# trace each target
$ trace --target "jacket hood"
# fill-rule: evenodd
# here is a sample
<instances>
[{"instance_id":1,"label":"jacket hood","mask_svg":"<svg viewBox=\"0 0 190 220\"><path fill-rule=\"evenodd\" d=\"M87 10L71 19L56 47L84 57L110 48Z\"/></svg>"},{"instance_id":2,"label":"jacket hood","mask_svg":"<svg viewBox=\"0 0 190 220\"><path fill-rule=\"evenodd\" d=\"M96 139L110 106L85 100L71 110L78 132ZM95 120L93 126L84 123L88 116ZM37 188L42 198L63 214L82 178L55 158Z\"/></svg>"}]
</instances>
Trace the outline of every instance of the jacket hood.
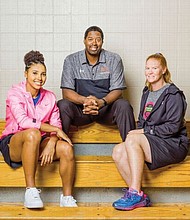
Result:
<instances>
[{"instance_id":1,"label":"jacket hood","mask_svg":"<svg viewBox=\"0 0 190 220\"><path fill-rule=\"evenodd\" d=\"M182 90L180 90L173 82L167 89L166 87L165 93L168 94L173 94L180 93L184 98L185 99L186 99L184 94ZM143 94L144 94L149 91L147 85L143 90Z\"/></svg>"},{"instance_id":2,"label":"jacket hood","mask_svg":"<svg viewBox=\"0 0 190 220\"><path fill-rule=\"evenodd\" d=\"M182 90L180 90L174 83L170 83L172 84L167 88L166 89L163 93L162 96L166 96L165 97L171 94L174 95L178 93L180 94L183 101L183 105L184 111L185 113L187 106L186 98ZM143 96L146 97L148 96L148 92L149 92L147 85L143 90ZM146 101L144 98L144 102ZM141 110L142 112L142 109Z\"/></svg>"}]
</instances>

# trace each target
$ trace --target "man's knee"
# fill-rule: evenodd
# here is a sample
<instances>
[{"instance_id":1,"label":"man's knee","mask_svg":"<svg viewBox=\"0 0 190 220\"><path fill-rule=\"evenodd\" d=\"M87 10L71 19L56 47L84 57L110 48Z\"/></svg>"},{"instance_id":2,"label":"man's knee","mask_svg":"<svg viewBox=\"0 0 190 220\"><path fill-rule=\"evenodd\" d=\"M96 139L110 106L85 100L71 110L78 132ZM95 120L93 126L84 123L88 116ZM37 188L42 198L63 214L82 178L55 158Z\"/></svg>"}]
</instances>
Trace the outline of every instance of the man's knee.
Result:
<instances>
[{"instance_id":1,"label":"man's knee","mask_svg":"<svg viewBox=\"0 0 190 220\"><path fill-rule=\"evenodd\" d=\"M132 107L128 101L124 99L119 99L115 101L116 108L117 108L121 111L126 111L124 112L129 111L133 112L133 108Z\"/></svg>"},{"instance_id":2,"label":"man's knee","mask_svg":"<svg viewBox=\"0 0 190 220\"><path fill-rule=\"evenodd\" d=\"M68 108L68 105L69 107L72 103L70 101L63 99L62 99L58 101L57 104L58 108L61 110L66 109L64 108Z\"/></svg>"}]
</instances>

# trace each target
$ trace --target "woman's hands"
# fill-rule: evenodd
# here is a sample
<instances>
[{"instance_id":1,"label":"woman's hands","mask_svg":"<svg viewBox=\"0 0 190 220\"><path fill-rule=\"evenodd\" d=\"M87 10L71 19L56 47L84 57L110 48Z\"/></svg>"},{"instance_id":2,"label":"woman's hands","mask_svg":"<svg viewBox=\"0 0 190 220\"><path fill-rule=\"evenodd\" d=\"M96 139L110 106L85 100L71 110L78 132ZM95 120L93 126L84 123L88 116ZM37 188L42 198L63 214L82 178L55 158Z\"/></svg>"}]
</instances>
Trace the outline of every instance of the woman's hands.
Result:
<instances>
[{"instance_id":1,"label":"woman's hands","mask_svg":"<svg viewBox=\"0 0 190 220\"><path fill-rule=\"evenodd\" d=\"M46 146L42 152L40 156L41 162L41 166L44 166L52 163L53 161L54 156L55 152L56 141L54 141L58 139L57 138L54 140L50 138L47 143Z\"/></svg>"},{"instance_id":2,"label":"woman's hands","mask_svg":"<svg viewBox=\"0 0 190 220\"><path fill-rule=\"evenodd\" d=\"M69 137L65 134L61 128L45 123L42 123L41 126L40 130L46 132L50 133L50 137L45 144L43 148L43 150L40 156L41 164L41 166L46 166L44 165L50 164L53 162L57 141L62 140L63 140L69 143L72 147L73 145ZM45 139L44 141L46 141Z\"/></svg>"},{"instance_id":3,"label":"woman's hands","mask_svg":"<svg viewBox=\"0 0 190 220\"><path fill-rule=\"evenodd\" d=\"M61 128L51 125L47 123L41 123L41 125L40 130L48 133L56 133L54 134L58 137L57 138L61 140L62 139L66 141L72 146L73 146L72 142L71 141L67 135L63 132Z\"/></svg>"},{"instance_id":4,"label":"woman's hands","mask_svg":"<svg viewBox=\"0 0 190 220\"><path fill-rule=\"evenodd\" d=\"M59 128L58 128L56 132L56 136L61 140L62 139L66 141L72 146L73 146L73 145L69 137Z\"/></svg>"}]
</instances>

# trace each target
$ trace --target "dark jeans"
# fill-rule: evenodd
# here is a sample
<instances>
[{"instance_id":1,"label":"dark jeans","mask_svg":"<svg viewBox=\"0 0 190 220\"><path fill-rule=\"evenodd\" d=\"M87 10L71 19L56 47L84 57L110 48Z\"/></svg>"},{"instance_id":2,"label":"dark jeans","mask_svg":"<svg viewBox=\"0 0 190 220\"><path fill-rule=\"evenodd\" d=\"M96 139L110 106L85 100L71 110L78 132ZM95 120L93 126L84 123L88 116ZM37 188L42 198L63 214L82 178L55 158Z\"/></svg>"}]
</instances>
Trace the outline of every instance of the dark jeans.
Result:
<instances>
[{"instance_id":1,"label":"dark jeans","mask_svg":"<svg viewBox=\"0 0 190 220\"><path fill-rule=\"evenodd\" d=\"M82 113L83 106L81 105L77 105L67 100L63 99L59 100L57 104L59 108L62 122L63 131L67 134L69 133L70 125L80 126L84 125L89 124L96 121L97 122L101 124L116 125L117 125L122 139L124 141L128 132L133 129L135 129L135 121L133 111L133 109L127 100L121 99L116 100L115 102L100 109L98 115L86 115Z\"/></svg>"}]
</instances>

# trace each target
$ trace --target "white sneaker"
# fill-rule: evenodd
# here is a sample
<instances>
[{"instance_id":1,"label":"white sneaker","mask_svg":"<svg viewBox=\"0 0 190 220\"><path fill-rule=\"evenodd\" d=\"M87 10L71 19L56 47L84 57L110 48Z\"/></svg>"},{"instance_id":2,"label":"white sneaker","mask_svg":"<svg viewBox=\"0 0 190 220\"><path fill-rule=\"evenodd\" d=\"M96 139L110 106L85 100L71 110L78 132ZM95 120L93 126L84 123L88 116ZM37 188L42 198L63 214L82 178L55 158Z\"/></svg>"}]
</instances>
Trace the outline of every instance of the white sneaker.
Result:
<instances>
[{"instance_id":1,"label":"white sneaker","mask_svg":"<svg viewBox=\"0 0 190 220\"><path fill-rule=\"evenodd\" d=\"M76 203L77 201L72 197L74 196L63 196L63 194L61 194L60 199L60 207L78 207Z\"/></svg>"},{"instance_id":2,"label":"white sneaker","mask_svg":"<svg viewBox=\"0 0 190 220\"><path fill-rule=\"evenodd\" d=\"M30 188L27 188L25 193L25 197L24 206L28 208L43 208L43 203L40 197L40 194L41 190L37 189L34 187Z\"/></svg>"}]
</instances>

